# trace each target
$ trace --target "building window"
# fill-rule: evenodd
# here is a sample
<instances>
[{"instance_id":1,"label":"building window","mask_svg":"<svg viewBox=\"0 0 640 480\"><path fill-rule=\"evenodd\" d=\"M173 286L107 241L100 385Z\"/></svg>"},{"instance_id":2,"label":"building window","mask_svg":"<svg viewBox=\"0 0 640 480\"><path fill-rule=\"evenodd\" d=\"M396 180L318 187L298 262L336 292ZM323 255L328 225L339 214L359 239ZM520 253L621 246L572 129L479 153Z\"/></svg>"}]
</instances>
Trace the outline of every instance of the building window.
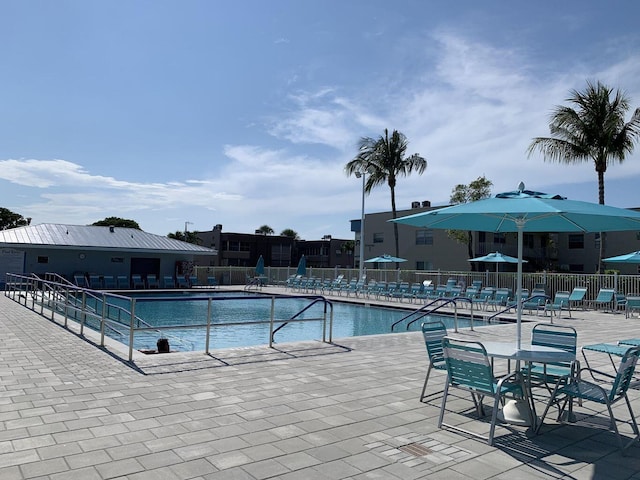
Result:
<instances>
[{"instance_id":1,"label":"building window","mask_svg":"<svg viewBox=\"0 0 640 480\"><path fill-rule=\"evenodd\" d=\"M377 233L374 233L373 236L373 243L383 243L384 241L384 234L381 232Z\"/></svg>"},{"instance_id":2,"label":"building window","mask_svg":"<svg viewBox=\"0 0 640 480\"><path fill-rule=\"evenodd\" d=\"M594 247L597 249L601 248L600 247L600 233L598 232L599 233L595 233L594 242Z\"/></svg>"},{"instance_id":3,"label":"building window","mask_svg":"<svg viewBox=\"0 0 640 480\"><path fill-rule=\"evenodd\" d=\"M500 232L496 233L494 233L494 244L505 244L506 242L506 238L504 233Z\"/></svg>"},{"instance_id":4,"label":"building window","mask_svg":"<svg viewBox=\"0 0 640 480\"><path fill-rule=\"evenodd\" d=\"M584 272L584 265L582 264L570 264L569 267L569 271L572 272Z\"/></svg>"},{"instance_id":5,"label":"building window","mask_svg":"<svg viewBox=\"0 0 640 480\"><path fill-rule=\"evenodd\" d=\"M416 261L416 270L427 270L431 269L431 262L425 261Z\"/></svg>"},{"instance_id":6,"label":"building window","mask_svg":"<svg viewBox=\"0 0 640 480\"><path fill-rule=\"evenodd\" d=\"M37 259L37 263L44 264L48 264L49 258L48 260L48 256L38 256Z\"/></svg>"},{"instance_id":7,"label":"building window","mask_svg":"<svg viewBox=\"0 0 640 480\"><path fill-rule=\"evenodd\" d=\"M571 249L583 249L584 247L584 234L569 234L568 239L568 248Z\"/></svg>"},{"instance_id":8,"label":"building window","mask_svg":"<svg viewBox=\"0 0 640 480\"><path fill-rule=\"evenodd\" d=\"M433 234L432 230L428 229L420 229L416 231L416 245L433 245Z\"/></svg>"},{"instance_id":9,"label":"building window","mask_svg":"<svg viewBox=\"0 0 640 480\"><path fill-rule=\"evenodd\" d=\"M112 263L124 263L124 258L122 257L112 257L111 260Z\"/></svg>"},{"instance_id":10,"label":"building window","mask_svg":"<svg viewBox=\"0 0 640 480\"><path fill-rule=\"evenodd\" d=\"M484 243L485 241L486 243L486 232L482 231L478 232L478 242Z\"/></svg>"}]
</instances>

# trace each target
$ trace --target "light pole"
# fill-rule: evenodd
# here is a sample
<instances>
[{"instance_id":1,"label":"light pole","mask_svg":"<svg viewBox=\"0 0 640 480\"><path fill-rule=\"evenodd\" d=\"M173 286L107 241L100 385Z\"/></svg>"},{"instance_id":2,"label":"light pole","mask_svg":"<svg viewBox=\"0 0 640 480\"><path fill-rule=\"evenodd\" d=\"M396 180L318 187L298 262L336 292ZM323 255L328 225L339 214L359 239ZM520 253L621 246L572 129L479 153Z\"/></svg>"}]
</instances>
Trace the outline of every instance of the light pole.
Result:
<instances>
[{"instance_id":1,"label":"light pole","mask_svg":"<svg viewBox=\"0 0 640 480\"><path fill-rule=\"evenodd\" d=\"M188 225L192 225L193 223L194 222L186 221L185 222L184 232L185 242L187 238Z\"/></svg>"},{"instance_id":2,"label":"light pole","mask_svg":"<svg viewBox=\"0 0 640 480\"><path fill-rule=\"evenodd\" d=\"M359 280L363 280L364 268L364 238L365 216L365 190L366 170L355 172L356 178L362 178L362 196L361 219L360 231L359 262Z\"/></svg>"}]
</instances>

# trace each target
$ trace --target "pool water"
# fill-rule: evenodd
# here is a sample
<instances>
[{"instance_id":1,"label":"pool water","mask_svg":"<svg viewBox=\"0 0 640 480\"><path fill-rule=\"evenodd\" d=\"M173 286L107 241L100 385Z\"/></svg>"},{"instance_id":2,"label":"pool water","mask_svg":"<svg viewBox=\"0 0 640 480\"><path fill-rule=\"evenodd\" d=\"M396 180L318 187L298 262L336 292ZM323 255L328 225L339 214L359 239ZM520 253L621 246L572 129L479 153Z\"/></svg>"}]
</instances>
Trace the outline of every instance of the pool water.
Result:
<instances>
[{"instance_id":1,"label":"pool water","mask_svg":"<svg viewBox=\"0 0 640 480\"><path fill-rule=\"evenodd\" d=\"M187 297L183 294L170 299L166 295L158 296L141 295L136 298L135 315L148 324L159 327L160 332L154 330L134 333L134 349L155 349L157 340L162 336L168 338L173 351L206 350L206 328L161 328L169 326L202 325L207 323L208 297L221 298L211 302L211 330L209 344L210 349L242 347L269 344L270 320L273 297L252 295L250 299L238 298L238 293L225 295L198 295ZM332 336L334 340L338 338L392 333L391 328L393 323L408 315L412 311L337 302L331 302L333 306L333 325ZM320 302L313 305L296 318L308 320L301 322L290 322L275 334L274 341L280 343L323 339L323 322L311 319L323 319L324 303ZM274 327L281 325L309 305L311 300L300 298L274 298ZM412 324L409 331L418 331L422 322L433 320L442 320L449 330L454 328L454 317L441 315L430 315L421 318ZM458 316L457 323L459 328L469 327L470 322L466 317ZM406 321L395 327L393 334L406 331ZM480 319L476 318L473 325L482 325ZM327 309L327 339L329 313ZM118 338L128 344L128 338ZM231 295L237 298L226 300ZM236 323L231 326L225 323Z\"/></svg>"}]
</instances>

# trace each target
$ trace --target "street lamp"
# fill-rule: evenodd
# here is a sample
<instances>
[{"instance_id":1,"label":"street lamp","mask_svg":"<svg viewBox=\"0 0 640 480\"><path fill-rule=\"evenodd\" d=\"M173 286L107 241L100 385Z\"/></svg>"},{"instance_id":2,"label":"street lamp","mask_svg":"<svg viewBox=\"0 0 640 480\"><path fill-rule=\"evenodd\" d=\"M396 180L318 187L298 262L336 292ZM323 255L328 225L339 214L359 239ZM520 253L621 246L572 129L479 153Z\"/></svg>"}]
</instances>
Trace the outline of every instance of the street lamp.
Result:
<instances>
[{"instance_id":1,"label":"street lamp","mask_svg":"<svg viewBox=\"0 0 640 480\"><path fill-rule=\"evenodd\" d=\"M356 178L362 178L362 196L361 219L360 232L359 265L359 280L363 280L364 268L364 241L365 207L365 184L366 170L355 172Z\"/></svg>"},{"instance_id":2,"label":"street lamp","mask_svg":"<svg viewBox=\"0 0 640 480\"><path fill-rule=\"evenodd\" d=\"M192 225L193 223L194 222L186 221L185 220L184 233L185 241L186 241L188 229L188 225Z\"/></svg>"}]
</instances>

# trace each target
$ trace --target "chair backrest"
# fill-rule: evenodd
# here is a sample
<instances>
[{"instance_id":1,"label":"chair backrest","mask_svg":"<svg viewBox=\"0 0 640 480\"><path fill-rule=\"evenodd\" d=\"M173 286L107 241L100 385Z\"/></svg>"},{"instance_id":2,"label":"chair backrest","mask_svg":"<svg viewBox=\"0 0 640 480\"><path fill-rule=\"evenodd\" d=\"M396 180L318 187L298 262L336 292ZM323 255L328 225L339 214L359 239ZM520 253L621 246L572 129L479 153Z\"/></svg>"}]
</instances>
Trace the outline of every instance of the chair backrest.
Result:
<instances>
[{"instance_id":1,"label":"chair backrest","mask_svg":"<svg viewBox=\"0 0 640 480\"><path fill-rule=\"evenodd\" d=\"M442 321L423 322L421 327L424 340L428 355L432 362L435 361L443 361L443 350L442 339L447 335L447 331L446 327Z\"/></svg>"},{"instance_id":2,"label":"chair backrest","mask_svg":"<svg viewBox=\"0 0 640 480\"><path fill-rule=\"evenodd\" d=\"M534 345L558 348L575 354L577 350L577 333L574 327L554 324L540 323L534 326L532 331L531 344Z\"/></svg>"},{"instance_id":3,"label":"chair backrest","mask_svg":"<svg viewBox=\"0 0 640 480\"><path fill-rule=\"evenodd\" d=\"M472 282L472 286L476 288L479 292L481 290L482 286L482 280L475 280Z\"/></svg>"},{"instance_id":4,"label":"chair backrest","mask_svg":"<svg viewBox=\"0 0 640 480\"><path fill-rule=\"evenodd\" d=\"M583 300L585 296L587 291L587 287L574 287L570 295L569 300L570 301L581 301Z\"/></svg>"},{"instance_id":5,"label":"chair backrest","mask_svg":"<svg viewBox=\"0 0 640 480\"><path fill-rule=\"evenodd\" d=\"M625 394L633 380L633 376L640 352L640 346L631 346L625 353L621 360L617 370L617 374L613 382L611 390L609 393L609 401L611 402L621 395Z\"/></svg>"},{"instance_id":6,"label":"chair backrest","mask_svg":"<svg viewBox=\"0 0 640 480\"><path fill-rule=\"evenodd\" d=\"M448 337L444 337L442 341L443 345L443 354L445 359L448 375L448 380L451 385L464 387L472 389L478 393L484 393L490 395L495 395L495 385L490 362L485 347L479 342L471 342L467 340L459 340Z\"/></svg>"},{"instance_id":7,"label":"chair backrest","mask_svg":"<svg viewBox=\"0 0 640 480\"><path fill-rule=\"evenodd\" d=\"M477 287L473 286L469 286L465 291L464 295L468 298L471 298L476 297L479 291Z\"/></svg>"},{"instance_id":8,"label":"chair backrest","mask_svg":"<svg viewBox=\"0 0 640 480\"><path fill-rule=\"evenodd\" d=\"M614 289L600 289L597 296L598 297L594 300L597 302L609 302L613 301L614 293L615 293Z\"/></svg>"},{"instance_id":9,"label":"chair backrest","mask_svg":"<svg viewBox=\"0 0 640 480\"><path fill-rule=\"evenodd\" d=\"M570 298L570 293L567 291L557 291L555 294L553 302L554 305L559 306L561 305L568 306L569 296Z\"/></svg>"}]
</instances>

